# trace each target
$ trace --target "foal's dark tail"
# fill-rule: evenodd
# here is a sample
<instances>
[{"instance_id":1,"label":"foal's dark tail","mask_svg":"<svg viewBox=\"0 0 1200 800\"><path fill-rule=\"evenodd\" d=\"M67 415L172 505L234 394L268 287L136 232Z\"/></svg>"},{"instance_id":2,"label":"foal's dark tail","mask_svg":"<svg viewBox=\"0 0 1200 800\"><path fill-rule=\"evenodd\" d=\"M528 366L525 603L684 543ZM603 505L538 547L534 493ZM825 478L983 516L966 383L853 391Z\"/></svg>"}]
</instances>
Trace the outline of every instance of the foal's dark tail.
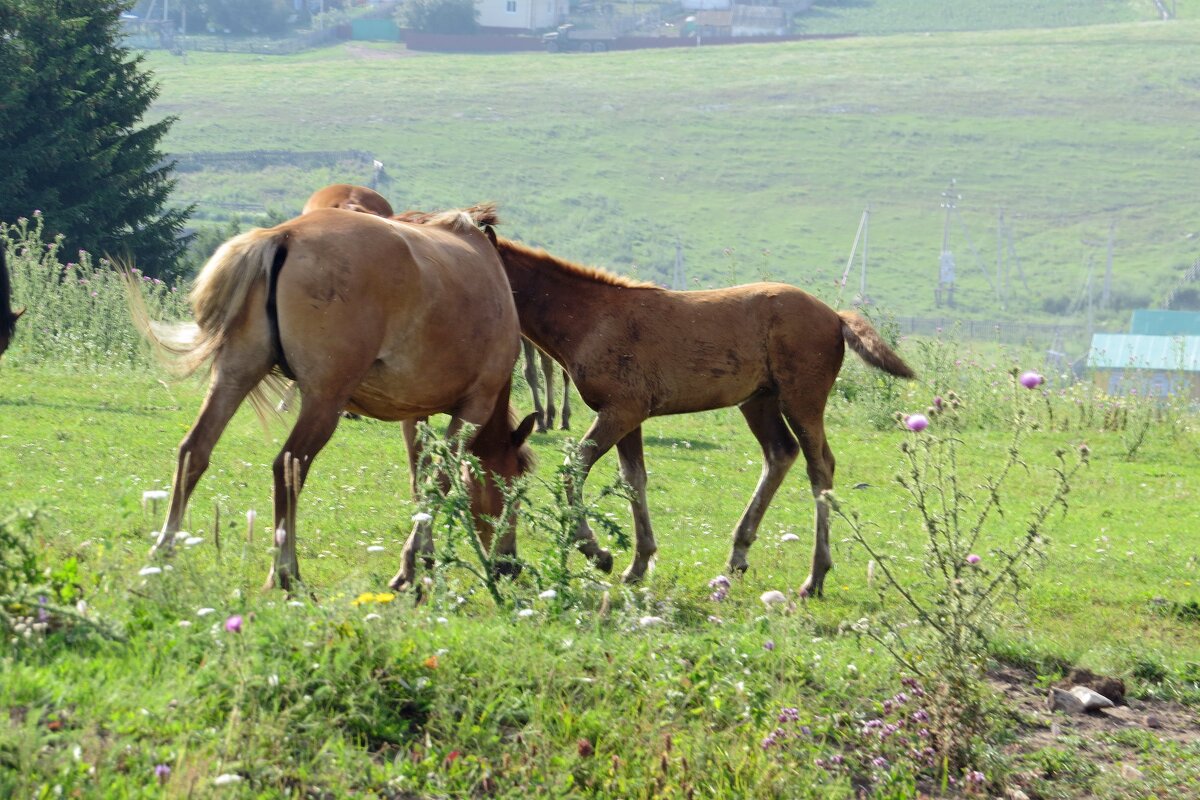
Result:
<instances>
[{"instance_id":1,"label":"foal's dark tail","mask_svg":"<svg viewBox=\"0 0 1200 800\"><path fill-rule=\"evenodd\" d=\"M845 311L837 311L842 323L842 334L845 341L865 362L892 375L905 378L915 378L915 373L885 341L865 318L855 312Z\"/></svg>"}]
</instances>

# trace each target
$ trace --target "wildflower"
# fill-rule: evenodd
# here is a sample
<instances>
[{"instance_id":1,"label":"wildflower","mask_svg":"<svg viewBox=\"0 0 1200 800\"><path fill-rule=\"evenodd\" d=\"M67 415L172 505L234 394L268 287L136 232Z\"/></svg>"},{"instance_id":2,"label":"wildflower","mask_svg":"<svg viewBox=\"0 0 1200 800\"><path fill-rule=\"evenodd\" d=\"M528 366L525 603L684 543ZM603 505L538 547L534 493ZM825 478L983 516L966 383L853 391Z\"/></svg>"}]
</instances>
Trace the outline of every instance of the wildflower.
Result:
<instances>
[{"instance_id":1,"label":"wildflower","mask_svg":"<svg viewBox=\"0 0 1200 800\"><path fill-rule=\"evenodd\" d=\"M768 640L763 643L763 648L768 651L773 651L775 648L775 644L772 640Z\"/></svg>"},{"instance_id":2,"label":"wildflower","mask_svg":"<svg viewBox=\"0 0 1200 800\"><path fill-rule=\"evenodd\" d=\"M461 753L457 750L453 750L446 756L446 760L447 764L453 763L456 759L460 757Z\"/></svg>"},{"instance_id":3,"label":"wildflower","mask_svg":"<svg viewBox=\"0 0 1200 800\"><path fill-rule=\"evenodd\" d=\"M226 631L233 633L241 633L243 626L243 617L240 615L233 615L226 620L224 626Z\"/></svg>"},{"instance_id":4,"label":"wildflower","mask_svg":"<svg viewBox=\"0 0 1200 800\"><path fill-rule=\"evenodd\" d=\"M202 617L215 613L216 609L208 607L203 607L198 609L196 613L197 616Z\"/></svg>"},{"instance_id":5,"label":"wildflower","mask_svg":"<svg viewBox=\"0 0 1200 800\"><path fill-rule=\"evenodd\" d=\"M368 552L381 552L385 550L384 546L378 545L371 545L366 548Z\"/></svg>"},{"instance_id":6,"label":"wildflower","mask_svg":"<svg viewBox=\"0 0 1200 800\"><path fill-rule=\"evenodd\" d=\"M588 738L580 738L577 742L577 750L579 757L584 758L591 757L594 753L594 747Z\"/></svg>"},{"instance_id":7,"label":"wildflower","mask_svg":"<svg viewBox=\"0 0 1200 800\"><path fill-rule=\"evenodd\" d=\"M546 600L551 600L557 597L557 591L551 588L544 591L539 594L539 598Z\"/></svg>"},{"instance_id":8,"label":"wildflower","mask_svg":"<svg viewBox=\"0 0 1200 800\"><path fill-rule=\"evenodd\" d=\"M252 534L257 515L255 509L250 509L246 512L247 532L248 537Z\"/></svg>"},{"instance_id":9,"label":"wildflower","mask_svg":"<svg viewBox=\"0 0 1200 800\"><path fill-rule=\"evenodd\" d=\"M372 612L364 616L364 621L368 621L367 622L379 619L382 617L377 613Z\"/></svg>"},{"instance_id":10,"label":"wildflower","mask_svg":"<svg viewBox=\"0 0 1200 800\"><path fill-rule=\"evenodd\" d=\"M786 707L780 710L780 713L777 720L782 723L794 722L798 721L800 714L798 708L794 707Z\"/></svg>"},{"instance_id":11,"label":"wildflower","mask_svg":"<svg viewBox=\"0 0 1200 800\"><path fill-rule=\"evenodd\" d=\"M656 616L644 616L639 619L639 625L643 627L650 627L659 625L664 623L665 621L662 617Z\"/></svg>"},{"instance_id":12,"label":"wildflower","mask_svg":"<svg viewBox=\"0 0 1200 800\"><path fill-rule=\"evenodd\" d=\"M846 665L846 671L852 675L856 675L858 672L858 668L852 663Z\"/></svg>"},{"instance_id":13,"label":"wildflower","mask_svg":"<svg viewBox=\"0 0 1200 800\"><path fill-rule=\"evenodd\" d=\"M786 603L787 599L783 592L776 590L770 590L763 593L760 597L761 602L768 607L777 604Z\"/></svg>"},{"instance_id":14,"label":"wildflower","mask_svg":"<svg viewBox=\"0 0 1200 800\"><path fill-rule=\"evenodd\" d=\"M1019 382L1028 389L1035 389L1046 381L1043 376L1034 371L1027 371L1019 376Z\"/></svg>"},{"instance_id":15,"label":"wildflower","mask_svg":"<svg viewBox=\"0 0 1200 800\"><path fill-rule=\"evenodd\" d=\"M229 785L241 782L242 778L240 775L227 773L217 776L213 781L214 785L219 786Z\"/></svg>"},{"instance_id":16,"label":"wildflower","mask_svg":"<svg viewBox=\"0 0 1200 800\"><path fill-rule=\"evenodd\" d=\"M162 572L162 568L155 566L148 566L141 569L138 574L142 576L147 576L159 574Z\"/></svg>"},{"instance_id":17,"label":"wildflower","mask_svg":"<svg viewBox=\"0 0 1200 800\"><path fill-rule=\"evenodd\" d=\"M723 601L727 597L730 586L730 581L725 575L720 575L709 582L709 587L714 590L710 595L710 599L717 602Z\"/></svg>"},{"instance_id":18,"label":"wildflower","mask_svg":"<svg viewBox=\"0 0 1200 800\"><path fill-rule=\"evenodd\" d=\"M194 546L203 542L203 537L192 536L185 539L184 544L189 547Z\"/></svg>"},{"instance_id":19,"label":"wildflower","mask_svg":"<svg viewBox=\"0 0 1200 800\"><path fill-rule=\"evenodd\" d=\"M966 562L972 565L978 564L981 560L980 556L972 553L966 556Z\"/></svg>"},{"instance_id":20,"label":"wildflower","mask_svg":"<svg viewBox=\"0 0 1200 800\"><path fill-rule=\"evenodd\" d=\"M412 516L412 521L416 523L423 523L432 520L432 515L425 512L418 512Z\"/></svg>"},{"instance_id":21,"label":"wildflower","mask_svg":"<svg viewBox=\"0 0 1200 800\"><path fill-rule=\"evenodd\" d=\"M980 785L986 780L986 776L981 771L972 771L967 774L966 778L969 783Z\"/></svg>"},{"instance_id":22,"label":"wildflower","mask_svg":"<svg viewBox=\"0 0 1200 800\"><path fill-rule=\"evenodd\" d=\"M532 616L536 613L534 609L528 608L523 608L516 613L519 618L527 618Z\"/></svg>"},{"instance_id":23,"label":"wildflower","mask_svg":"<svg viewBox=\"0 0 1200 800\"><path fill-rule=\"evenodd\" d=\"M800 541L801 537L794 533L786 533L781 536L780 541L785 543L787 542Z\"/></svg>"},{"instance_id":24,"label":"wildflower","mask_svg":"<svg viewBox=\"0 0 1200 800\"><path fill-rule=\"evenodd\" d=\"M887 768L888 764L887 759L882 756L876 756L871 762L874 767L881 769Z\"/></svg>"},{"instance_id":25,"label":"wildflower","mask_svg":"<svg viewBox=\"0 0 1200 800\"><path fill-rule=\"evenodd\" d=\"M168 492L164 490L147 490L142 493L143 507L148 502L156 502L167 498Z\"/></svg>"},{"instance_id":26,"label":"wildflower","mask_svg":"<svg viewBox=\"0 0 1200 800\"><path fill-rule=\"evenodd\" d=\"M154 768L154 774L160 785L165 784L171 773L171 767L164 763L159 763Z\"/></svg>"},{"instance_id":27,"label":"wildflower","mask_svg":"<svg viewBox=\"0 0 1200 800\"><path fill-rule=\"evenodd\" d=\"M904 418L904 423L906 428L911 431L918 432L923 430L928 427L929 422L926 416L920 413L908 415Z\"/></svg>"},{"instance_id":28,"label":"wildflower","mask_svg":"<svg viewBox=\"0 0 1200 800\"><path fill-rule=\"evenodd\" d=\"M287 539L287 532L284 526L281 525L275 530L274 539L276 547L282 549Z\"/></svg>"}]
</instances>

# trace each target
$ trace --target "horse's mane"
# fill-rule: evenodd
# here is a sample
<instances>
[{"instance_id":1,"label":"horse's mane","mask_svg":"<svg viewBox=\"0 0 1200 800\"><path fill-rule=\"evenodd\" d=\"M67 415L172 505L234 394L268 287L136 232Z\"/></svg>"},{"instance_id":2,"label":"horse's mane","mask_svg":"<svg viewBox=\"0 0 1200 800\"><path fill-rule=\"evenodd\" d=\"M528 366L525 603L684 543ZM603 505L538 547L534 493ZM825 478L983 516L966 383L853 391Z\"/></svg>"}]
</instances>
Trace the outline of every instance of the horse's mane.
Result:
<instances>
[{"instance_id":1,"label":"horse's mane","mask_svg":"<svg viewBox=\"0 0 1200 800\"><path fill-rule=\"evenodd\" d=\"M543 267L548 264L558 271L594 282L624 288L662 288L651 282L641 281L600 268L582 265L552 255L540 248L535 248L507 238L499 237L495 243L505 261L510 259L530 267Z\"/></svg>"},{"instance_id":2,"label":"horse's mane","mask_svg":"<svg viewBox=\"0 0 1200 800\"><path fill-rule=\"evenodd\" d=\"M435 212L407 211L391 216L392 220L414 224L443 226L460 233L473 227L478 228L498 224L499 219L495 203L490 202L473 205L462 209L453 209Z\"/></svg>"}]
</instances>

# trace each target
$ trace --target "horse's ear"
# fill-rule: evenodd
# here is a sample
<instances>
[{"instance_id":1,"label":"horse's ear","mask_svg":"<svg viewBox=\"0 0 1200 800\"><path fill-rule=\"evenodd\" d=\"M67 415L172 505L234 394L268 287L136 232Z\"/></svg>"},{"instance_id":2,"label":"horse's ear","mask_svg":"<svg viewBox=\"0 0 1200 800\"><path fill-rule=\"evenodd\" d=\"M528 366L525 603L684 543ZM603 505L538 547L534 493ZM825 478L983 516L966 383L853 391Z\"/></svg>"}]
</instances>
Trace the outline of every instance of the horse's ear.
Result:
<instances>
[{"instance_id":1,"label":"horse's ear","mask_svg":"<svg viewBox=\"0 0 1200 800\"><path fill-rule=\"evenodd\" d=\"M512 443L514 447L519 447L524 444L532 432L537 417L537 413L531 413L521 421L511 435Z\"/></svg>"},{"instance_id":2,"label":"horse's ear","mask_svg":"<svg viewBox=\"0 0 1200 800\"><path fill-rule=\"evenodd\" d=\"M493 245L498 247L497 235L494 229L491 225L484 225L483 230Z\"/></svg>"}]
</instances>

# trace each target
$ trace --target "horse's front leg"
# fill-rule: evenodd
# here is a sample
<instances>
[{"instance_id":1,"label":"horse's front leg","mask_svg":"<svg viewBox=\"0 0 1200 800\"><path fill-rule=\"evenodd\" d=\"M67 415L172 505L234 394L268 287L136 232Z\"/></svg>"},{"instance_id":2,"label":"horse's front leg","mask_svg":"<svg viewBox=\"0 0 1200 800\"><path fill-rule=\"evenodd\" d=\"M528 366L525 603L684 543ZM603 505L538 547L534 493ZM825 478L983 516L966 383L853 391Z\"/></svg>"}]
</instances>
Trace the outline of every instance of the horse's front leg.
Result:
<instances>
[{"instance_id":1,"label":"horse's front leg","mask_svg":"<svg viewBox=\"0 0 1200 800\"><path fill-rule=\"evenodd\" d=\"M631 508L636 538L634 559L622 575L625 583L639 583L649 568L658 548L653 533L647 504L646 493L647 476L644 464L642 435L640 425L620 440L617 444L622 476L632 489Z\"/></svg>"},{"instance_id":2,"label":"horse's front leg","mask_svg":"<svg viewBox=\"0 0 1200 800\"><path fill-rule=\"evenodd\" d=\"M601 410L584 436L580 446L581 473L579 477L579 486L568 476L565 487L569 503L582 502L583 487L592 467L614 444L640 425L641 418L631 422L612 412ZM609 551L600 547L585 517L580 523L576 536L576 547L598 568L607 573L612 571L613 557Z\"/></svg>"}]
</instances>

